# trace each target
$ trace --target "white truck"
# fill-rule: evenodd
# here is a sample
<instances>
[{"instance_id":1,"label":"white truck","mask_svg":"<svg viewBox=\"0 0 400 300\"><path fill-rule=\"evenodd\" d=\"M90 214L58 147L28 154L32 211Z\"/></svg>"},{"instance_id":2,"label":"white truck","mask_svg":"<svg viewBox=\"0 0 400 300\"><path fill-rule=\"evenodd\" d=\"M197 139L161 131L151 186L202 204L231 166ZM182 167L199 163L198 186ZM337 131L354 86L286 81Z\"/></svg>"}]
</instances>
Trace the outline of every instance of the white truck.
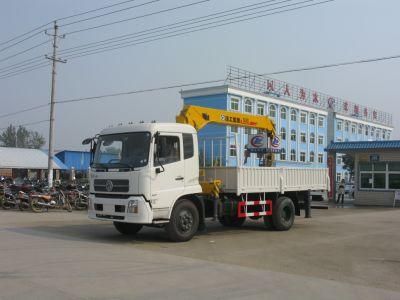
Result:
<instances>
[{"instance_id":1,"label":"white truck","mask_svg":"<svg viewBox=\"0 0 400 300\"><path fill-rule=\"evenodd\" d=\"M237 125L245 127L262 129L272 138L275 134L274 124L268 117L251 115L194 106L184 107L177 119L177 123L142 123L105 129L94 138L87 139L82 143L91 145L93 159L89 173L90 183L90 191L88 215L91 219L112 221L116 229L123 234L136 234L144 225L165 228L170 239L177 242L189 241L199 230L205 229L206 218L218 219L223 226L240 227L248 216L253 219L263 218L266 227L277 230L289 230L292 226L296 215L300 215L300 209L304 208L308 214L310 209L309 197L312 190L325 190L329 188L328 169L277 168L265 166L249 167L238 164L234 166L223 165L220 160L216 166L213 160L207 165L204 160L201 167L199 155L206 157L204 153L200 153L197 132L210 122L225 125ZM266 165L270 165L274 155L265 154Z\"/></svg>"}]
</instances>

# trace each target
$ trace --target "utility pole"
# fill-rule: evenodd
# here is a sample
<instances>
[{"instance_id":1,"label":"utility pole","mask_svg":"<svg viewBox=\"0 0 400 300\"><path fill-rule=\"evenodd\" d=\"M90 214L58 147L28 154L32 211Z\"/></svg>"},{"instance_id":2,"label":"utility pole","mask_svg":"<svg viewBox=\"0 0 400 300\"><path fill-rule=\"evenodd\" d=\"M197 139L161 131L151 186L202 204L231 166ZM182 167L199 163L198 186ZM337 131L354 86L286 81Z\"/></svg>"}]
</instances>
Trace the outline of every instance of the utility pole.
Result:
<instances>
[{"instance_id":1,"label":"utility pole","mask_svg":"<svg viewBox=\"0 0 400 300\"><path fill-rule=\"evenodd\" d=\"M58 30L57 21L54 21L54 30L53 34L49 34L46 30L45 33L48 35L53 36L53 53L51 57L45 56L47 59L52 60L52 74L51 91L50 114L49 139L48 164L48 186L51 187L53 186L53 170L54 148L54 129L55 113L54 109L56 77L56 66L57 62L66 63L66 60L62 60L57 57L57 48L58 48L57 44L58 38L64 38L66 35L58 36Z\"/></svg>"}]
</instances>

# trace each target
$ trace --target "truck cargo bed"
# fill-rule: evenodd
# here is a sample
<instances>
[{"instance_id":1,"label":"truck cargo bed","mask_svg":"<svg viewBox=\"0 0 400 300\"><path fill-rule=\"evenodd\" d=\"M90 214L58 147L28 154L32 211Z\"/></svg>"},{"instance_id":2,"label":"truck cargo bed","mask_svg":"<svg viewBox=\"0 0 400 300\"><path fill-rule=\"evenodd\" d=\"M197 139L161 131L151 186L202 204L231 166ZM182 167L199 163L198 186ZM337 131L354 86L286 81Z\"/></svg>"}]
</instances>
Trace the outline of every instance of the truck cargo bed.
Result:
<instances>
[{"instance_id":1,"label":"truck cargo bed","mask_svg":"<svg viewBox=\"0 0 400 300\"><path fill-rule=\"evenodd\" d=\"M329 184L328 169L324 168L319 169L309 168L285 168L263 167L211 167L203 169L203 175L201 179L206 181L210 181L218 179L222 181L221 191L225 193L234 193L238 195L245 193L276 192L283 193L293 191L318 190L329 190Z\"/></svg>"}]
</instances>

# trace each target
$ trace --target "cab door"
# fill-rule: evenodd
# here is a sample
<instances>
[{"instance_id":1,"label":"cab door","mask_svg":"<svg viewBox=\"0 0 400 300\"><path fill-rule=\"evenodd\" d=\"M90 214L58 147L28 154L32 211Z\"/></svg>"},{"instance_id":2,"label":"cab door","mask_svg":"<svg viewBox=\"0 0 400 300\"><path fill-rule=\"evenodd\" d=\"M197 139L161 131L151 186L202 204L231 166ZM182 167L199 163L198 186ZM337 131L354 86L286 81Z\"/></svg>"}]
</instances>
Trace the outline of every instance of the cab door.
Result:
<instances>
[{"instance_id":1,"label":"cab door","mask_svg":"<svg viewBox=\"0 0 400 300\"><path fill-rule=\"evenodd\" d=\"M176 133L164 133L160 132L154 140L153 162L151 178L151 191L153 207L156 208L169 208L176 199L183 194L185 187L185 173L183 157L182 134Z\"/></svg>"}]
</instances>

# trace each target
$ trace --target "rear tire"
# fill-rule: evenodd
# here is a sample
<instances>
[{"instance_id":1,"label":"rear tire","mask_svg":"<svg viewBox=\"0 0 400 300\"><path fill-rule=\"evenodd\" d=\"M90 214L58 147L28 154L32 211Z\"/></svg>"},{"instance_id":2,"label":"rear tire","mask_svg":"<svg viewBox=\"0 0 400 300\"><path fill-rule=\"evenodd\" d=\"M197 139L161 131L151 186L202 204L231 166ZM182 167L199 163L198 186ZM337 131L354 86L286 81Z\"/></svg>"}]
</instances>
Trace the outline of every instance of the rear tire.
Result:
<instances>
[{"instance_id":1,"label":"rear tire","mask_svg":"<svg viewBox=\"0 0 400 300\"><path fill-rule=\"evenodd\" d=\"M273 223L273 219L271 214L270 216L264 216L264 223L265 227L269 230L274 230L275 228Z\"/></svg>"},{"instance_id":2,"label":"rear tire","mask_svg":"<svg viewBox=\"0 0 400 300\"><path fill-rule=\"evenodd\" d=\"M274 228L279 231L285 231L289 230L292 226L294 222L295 216L295 207L292 200L290 198L286 197L281 197L276 200L273 211L272 218Z\"/></svg>"},{"instance_id":3,"label":"rear tire","mask_svg":"<svg viewBox=\"0 0 400 300\"><path fill-rule=\"evenodd\" d=\"M176 242L182 242L189 241L195 235L198 230L199 226L199 213L194 203L189 200L181 199L175 206L173 210L171 216L170 221L165 227L168 235L171 241Z\"/></svg>"},{"instance_id":4,"label":"rear tire","mask_svg":"<svg viewBox=\"0 0 400 300\"><path fill-rule=\"evenodd\" d=\"M118 222L113 222L113 224L117 231L125 235L134 235L142 229L143 225L139 224L130 223Z\"/></svg>"},{"instance_id":5,"label":"rear tire","mask_svg":"<svg viewBox=\"0 0 400 300\"><path fill-rule=\"evenodd\" d=\"M219 222L224 226L229 227L241 227L244 223L246 219L247 218L239 218L236 216L226 216L226 215L218 218Z\"/></svg>"}]
</instances>

